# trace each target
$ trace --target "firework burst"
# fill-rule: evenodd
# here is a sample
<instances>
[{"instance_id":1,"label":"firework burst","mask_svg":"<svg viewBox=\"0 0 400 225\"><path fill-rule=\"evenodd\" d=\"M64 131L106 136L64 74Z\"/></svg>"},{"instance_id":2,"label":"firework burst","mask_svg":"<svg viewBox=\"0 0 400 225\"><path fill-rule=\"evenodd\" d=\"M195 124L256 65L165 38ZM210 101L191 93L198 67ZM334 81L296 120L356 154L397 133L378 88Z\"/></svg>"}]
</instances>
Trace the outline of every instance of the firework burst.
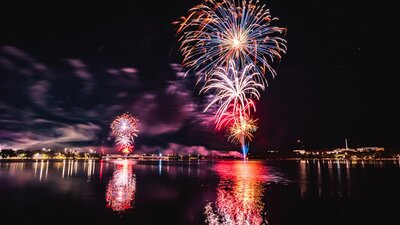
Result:
<instances>
[{"instance_id":1,"label":"firework burst","mask_svg":"<svg viewBox=\"0 0 400 225\"><path fill-rule=\"evenodd\" d=\"M128 113L124 113L116 118L112 123L111 125L112 135L116 137L115 141L118 146L118 148L122 153L126 154L131 153L133 149L134 137L137 137L139 132L138 127L139 120L135 117Z\"/></svg>"},{"instance_id":2,"label":"firework burst","mask_svg":"<svg viewBox=\"0 0 400 225\"><path fill-rule=\"evenodd\" d=\"M251 64L255 65L258 76L256 77L260 83L264 85L266 81L265 75L268 71L274 78L277 74L270 64L279 59L280 61L282 54L286 53L286 40L280 37L286 33L286 29L270 24L278 18L271 17L269 9L264 5L260 5L258 1L234 0L224 0L220 1L212 0L207 0L202 3L190 9L186 17L182 17L177 21L173 23L178 25L177 32L180 36L179 40L180 44L180 50L183 55L183 65L200 73L207 75L213 72L214 69L221 66L227 65L230 60L235 60L242 68L246 65Z\"/></svg>"},{"instance_id":3,"label":"firework burst","mask_svg":"<svg viewBox=\"0 0 400 225\"><path fill-rule=\"evenodd\" d=\"M228 140L236 144L241 144L242 148L245 146L245 140L252 141L253 137L253 134L257 129L256 123L259 119L254 119L250 117L248 113L249 109L254 107L253 101L250 101L248 105L244 108L240 107L236 107L230 106L223 116L219 123L215 124L218 131L219 130L226 127L227 131Z\"/></svg>"},{"instance_id":4,"label":"firework burst","mask_svg":"<svg viewBox=\"0 0 400 225\"><path fill-rule=\"evenodd\" d=\"M231 142L240 144L243 146L245 145L245 141L247 138L250 142L253 138L253 134L257 129L256 123L258 119L253 119L247 116L247 115L238 119L233 125L229 127L228 134L229 132L228 140L232 141Z\"/></svg>"},{"instance_id":5,"label":"firework burst","mask_svg":"<svg viewBox=\"0 0 400 225\"><path fill-rule=\"evenodd\" d=\"M245 117L245 114L250 115L251 110L256 110L255 105L251 97L258 99L261 97L258 89L262 89L262 85L256 82L253 78L259 74L253 70L255 66L251 65L246 65L242 71L238 71L234 61L230 61L228 69L220 67L212 74L205 84L205 85L201 90L201 92L208 92L213 90L215 93L214 97L204 110L205 113L208 109L215 104L220 105L215 114L215 117L217 128L219 128L228 121L231 121L231 118L241 117Z\"/></svg>"},{"instance_id":6,"label":"firework burst","mask_svg":"<svg viewBox=\"0 0 400 225\"><path fill-rule=\"evenodd\" d=\"M128 135L137 137L138 132L139 132L137 128L139 120L135 117L128 113L124 113L116 118L111 124L112 134L116 136L129 134Z\"/></svg>"}]
</instances>

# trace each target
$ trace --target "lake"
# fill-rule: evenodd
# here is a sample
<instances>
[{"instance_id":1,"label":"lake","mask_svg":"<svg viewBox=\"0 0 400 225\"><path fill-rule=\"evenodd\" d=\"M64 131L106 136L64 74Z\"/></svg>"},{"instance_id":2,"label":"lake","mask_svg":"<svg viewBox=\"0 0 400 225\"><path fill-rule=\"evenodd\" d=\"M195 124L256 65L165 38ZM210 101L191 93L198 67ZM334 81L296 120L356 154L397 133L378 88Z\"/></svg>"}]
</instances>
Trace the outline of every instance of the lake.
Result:
<instances>
[{"instance_id":1,"label":"lake","mask_svg":"<svg viewBox=\"0 0 400 225\"><path fill-rule=\"evenodd\" d=\"M290 160L274 161L204 161L200 160L180 161L91 160L81 161L74 160L50 161L0 161L0 224L86 224L172 224L176 225L205 224L272 224L277 225L300 224L397 224L400 200L400 161L395 160L381 161Z\"/></svg>"}]
</instances>

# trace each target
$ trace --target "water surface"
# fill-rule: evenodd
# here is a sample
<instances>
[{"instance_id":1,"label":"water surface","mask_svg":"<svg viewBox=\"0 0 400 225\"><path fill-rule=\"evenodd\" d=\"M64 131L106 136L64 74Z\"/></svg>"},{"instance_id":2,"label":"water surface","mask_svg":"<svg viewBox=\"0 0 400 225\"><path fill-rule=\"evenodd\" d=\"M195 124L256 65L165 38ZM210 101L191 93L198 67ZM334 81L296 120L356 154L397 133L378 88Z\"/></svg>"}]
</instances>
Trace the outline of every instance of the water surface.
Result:
<instances>
[{"instance_id":1,"label":"water surface","mask_svg":"<svg viewBox=\"0 0 400 225\"><path fill-rule=\"evenodd\" d=\"M82 161L66 160L64 161L38 161L14 162L0 161L0 221L5 224L174 224L273 224L281 225L292 224L387 224L391 221L397 221L398 206L400 202L399 192L400 165L399 161L249 161L130 161L126 160L106 161Z\"/></svg>"}]
</instances>

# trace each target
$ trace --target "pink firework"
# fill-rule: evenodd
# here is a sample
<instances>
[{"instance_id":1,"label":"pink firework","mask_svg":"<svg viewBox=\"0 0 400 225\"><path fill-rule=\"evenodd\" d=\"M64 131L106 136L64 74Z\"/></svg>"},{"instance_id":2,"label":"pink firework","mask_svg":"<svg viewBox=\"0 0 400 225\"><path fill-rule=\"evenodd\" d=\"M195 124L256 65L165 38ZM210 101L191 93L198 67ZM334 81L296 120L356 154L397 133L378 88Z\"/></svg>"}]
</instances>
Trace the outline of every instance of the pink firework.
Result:
<instances>
[{"instance_id":1,"label":"pink firework","mask_svg":"<svg viewBox=\"0 0 400 225\"><path fill-rule=\"evenodd\" d=\"M132 152L133 148L134 138L137 137L139 132L138 127L139 120L135 117L128 113L124 113L116 118L112 123L110 127L111 127L112 131L112 135L116 137L115 141L118 146L118 150L125 154Z\"/></svg>"}]
</instances>

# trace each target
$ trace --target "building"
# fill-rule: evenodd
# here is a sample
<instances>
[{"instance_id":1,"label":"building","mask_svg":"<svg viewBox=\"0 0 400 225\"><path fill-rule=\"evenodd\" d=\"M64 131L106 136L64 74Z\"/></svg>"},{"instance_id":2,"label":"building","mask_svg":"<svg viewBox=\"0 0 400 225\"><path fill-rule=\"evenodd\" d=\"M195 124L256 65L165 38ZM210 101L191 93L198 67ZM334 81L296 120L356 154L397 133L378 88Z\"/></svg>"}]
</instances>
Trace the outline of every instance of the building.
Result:
<instances>
[{"instance_id":1,"label":"building","mask_svg":"<svg viewBox=\"0 0 400 225\"><path fill-rule=\"evenodd\" d=\"M356 151L359 152L382 152L384 151L384 147L359 147L361 148L357 148Z\"/></svg>"},{"instance_id":2,"label":"building","mask_svg":"<svg viewBox=\"0 0 400 225\"><path fill-rule=\"evenodd\" d=\"M302 155L306 153L306 151L304 150L293 150L293 153L297 153Z\"/></svg>"}]
</instances>

